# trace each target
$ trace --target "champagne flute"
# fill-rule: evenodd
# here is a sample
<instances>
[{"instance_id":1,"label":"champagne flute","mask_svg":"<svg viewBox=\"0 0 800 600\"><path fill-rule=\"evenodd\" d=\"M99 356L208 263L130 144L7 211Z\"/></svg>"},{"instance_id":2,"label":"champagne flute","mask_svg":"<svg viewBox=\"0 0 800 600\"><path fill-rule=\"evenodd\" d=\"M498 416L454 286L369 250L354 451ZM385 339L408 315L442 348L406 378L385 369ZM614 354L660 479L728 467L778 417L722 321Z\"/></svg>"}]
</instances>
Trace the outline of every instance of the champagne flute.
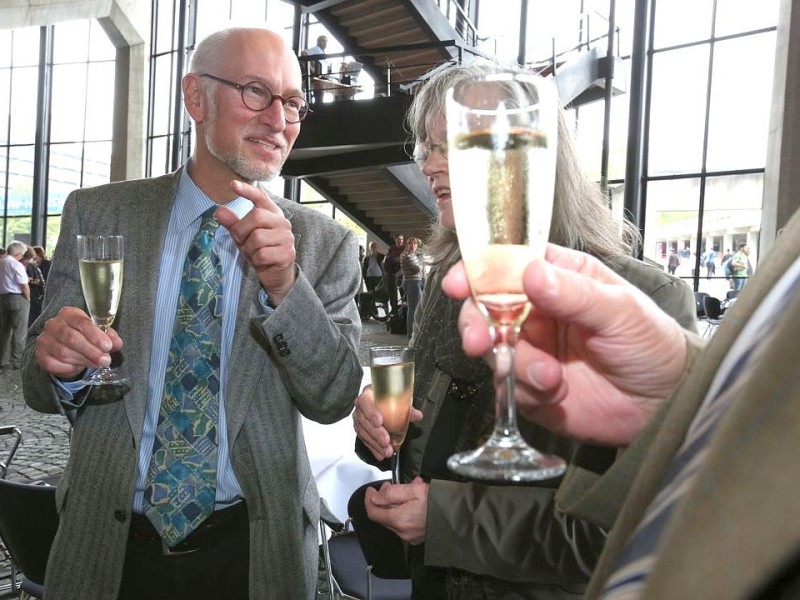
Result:
<instances>
[{"instance_id":1,"label":"champagne flute","mask_svg":"<svg viewBox=\"0 0 800 600\"><path fill-rule=\"evenodd\" d=\"M379 346L370 348L369 355L372 387L375 402L383 417L383 425L390 434L390 442L393 448L391 463L392 483L399 483L399 450L406 436L412 406L414 382L414 348L399 346Z\"/></svg>"},{"instance_id":2,"label":"champagne flute","mask_svg":"<svg viewBox=\"0 0 800 600\"><path fill-rule=\"evenodd\" d=\"M496 393L495 426L492 435L482 447L450 456L447 464L450 469L463 476L477 479L511 481L533 481L559 476L566 470L562 458L542 454L530 447L519 432L514 397L515 346L521 325L532 307L523 290L523 272L531 260L543 257L548 239L553 205L558 125L558 100L554 85L535 75L499 72L494 74L462 81L449 90L446 97L446 111L452 203L460 247L474 299L489 323L493 337L494 379Z\"/></svg>"},{"instance_id":3,"label":"champagne flute","mask_svg":"<svg viewBox=\"0 0 800 600\"><path fill-rule=\"evenodd\" d=\"M106 331L113 323L116 315L120 298L123 279L123 236L115 235L77 235L77 241L81 284L88 311L93 321L101 330ZM80 381L87 385L121 385L128 383L117 370L105 366L88 374Z\"/></svg>"}]
</instances>

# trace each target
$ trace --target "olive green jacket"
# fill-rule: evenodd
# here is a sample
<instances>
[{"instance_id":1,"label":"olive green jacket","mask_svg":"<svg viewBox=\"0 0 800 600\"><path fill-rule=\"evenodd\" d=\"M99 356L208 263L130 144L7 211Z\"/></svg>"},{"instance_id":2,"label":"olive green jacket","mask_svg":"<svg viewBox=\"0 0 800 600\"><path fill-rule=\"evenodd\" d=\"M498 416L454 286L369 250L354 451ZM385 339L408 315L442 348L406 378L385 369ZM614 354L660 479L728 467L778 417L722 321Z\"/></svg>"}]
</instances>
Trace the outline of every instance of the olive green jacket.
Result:
<instances>
[{"instance_id":1,"label":"olive green jacket","mask_svg":"<svg viewBox=\"0 0 800 600\"><path fill-rule=\"evenodd\" d=\"M488 485L458 481L449 478L431 478L428 499L424 561L426 566L452 568L477 576L469 585L481 587L487 597L538 598L571 598L582 592L605 541L606 530L556 511L555 494L559 480L546 481L534 486ZM412 424L402 450L401 465L404 480L408 481L418 474L431 437L439 435L435 430L446 395L455 380L462 391L473 386L474 395L462 399L475 405L473 413L486 415L483 430L491 430L493 394L490 371L482 359L468 359L461 350L456 324L460 304L439 293L441 273L432 272L416 317L414 345L417 349L417 376L414 403L424 414L422 421ZM682 280L634 259L622 257L608 263L617 273L641 289L685 328L695 330L696 312L692 291ZM528 441L540 450L570 458L578 445L521 420L520 428ZM605 466L614 462L616 451L593 448L582 451ZM474 447L476 440L462 434L456 446L459 450ZM476 423L472 429L481 429L481 423Z\"/></svg>"},{"instance_id":2,"label":"olive green jacket","mask_svg":"<svg viewBox=\"0 0 800 600\"><path fill-rule=\"evenodd\" d=\"M800 452L800 373L796 352L800 331L800 296L789 300L759 363L738 396L728 408L710 441L709 453L692 486L675 508L642 597L648 600L691 598L734 600L744 598L800 598L800 579L797 559L800 554L800 477L796 463ZM650 424L612 467L603 473L592 467L573 465L556 497L557 508L576 517L589 519L605 527L614 525L586 596L597 597L632 532L636 528L657 491L723 359L748 320L781 275L800 256L800 213L796 213L724 318L709 345L687 333L689 352L685 377Z\"/></svg>"}]
</instances>

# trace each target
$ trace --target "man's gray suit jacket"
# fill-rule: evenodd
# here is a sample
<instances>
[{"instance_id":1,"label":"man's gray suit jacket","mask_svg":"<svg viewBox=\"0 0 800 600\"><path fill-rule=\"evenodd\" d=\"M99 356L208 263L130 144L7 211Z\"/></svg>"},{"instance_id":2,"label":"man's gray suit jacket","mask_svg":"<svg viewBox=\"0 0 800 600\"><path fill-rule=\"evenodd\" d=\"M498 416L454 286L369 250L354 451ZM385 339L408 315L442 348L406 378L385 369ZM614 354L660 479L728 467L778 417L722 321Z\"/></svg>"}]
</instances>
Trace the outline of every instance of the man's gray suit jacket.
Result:
<instances>
[{"instance_id":1,"label":"man's gray suit jacket","mask_svg":"<svg viewBox=\"0 0 800 600\"><path fill-rule=\"evenodd\" d=\"M361 325L354 298L361 282L356 235L314 210L273 197L291 222L297 251L297 282L275 311L267 318L258 300L260 285L253 269L245 265L226 390L227 430L232 464L247 501L250 525L250 596L254 599L313 598L316 584L318 557L316 529L320 503L306 452L300 415L327 424L348 416L361 383L362 371L357 354ZM70 458L56 494L61 523L50 556L45 584L48 598L113 600L117 596L122 573L146 403L156 289L164 238L180 172L153 179L118 183L73 192L65 204L59 241L55 250L44 313L30 333L22 374L25 402L41 412L63 412L49 376L35 362L36 338L46 320L64 306L85 307L80 285L75 238L76 234L121 234L125 236L124 284L116 323L125 347L113 358L130 378L130 389L95 388L78 412L72 434Z\"/></svg>"}]
</instances>

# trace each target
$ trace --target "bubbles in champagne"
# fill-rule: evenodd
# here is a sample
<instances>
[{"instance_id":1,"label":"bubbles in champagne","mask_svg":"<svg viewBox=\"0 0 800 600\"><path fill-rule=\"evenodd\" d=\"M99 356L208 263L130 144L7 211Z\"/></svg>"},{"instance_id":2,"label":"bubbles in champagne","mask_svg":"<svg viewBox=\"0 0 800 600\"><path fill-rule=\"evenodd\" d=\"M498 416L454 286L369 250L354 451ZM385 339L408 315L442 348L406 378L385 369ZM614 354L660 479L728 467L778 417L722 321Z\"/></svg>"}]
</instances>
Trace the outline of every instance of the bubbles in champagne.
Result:
<instances>
[{"instance_id":1,"label":"bubbles in champagne","mask_svg":"<svg viewBox=\"0 0 800 600\"><path fill-rule=\"evenodd\" d=\"M385 427L390 435L392 445L397 448L403 443L406 433L412 404L414 380L414 362L398 362L396 358L388 357L372 358L371 377L375 402L383 417Z\"/></svg>"}]
</instances>

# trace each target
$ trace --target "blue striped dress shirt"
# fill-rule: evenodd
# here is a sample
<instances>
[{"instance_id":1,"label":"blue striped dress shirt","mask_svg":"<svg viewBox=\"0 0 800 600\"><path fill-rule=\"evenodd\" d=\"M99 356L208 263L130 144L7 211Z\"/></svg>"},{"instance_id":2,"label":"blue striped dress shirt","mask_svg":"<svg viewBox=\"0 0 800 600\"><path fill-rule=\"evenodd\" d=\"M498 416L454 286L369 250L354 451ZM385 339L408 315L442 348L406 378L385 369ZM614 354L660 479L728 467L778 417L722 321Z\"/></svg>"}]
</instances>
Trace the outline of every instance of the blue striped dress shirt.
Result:
<instances>
[{"instance_id":1,"label":"blue striped dress shirt","mask_svg":"<svg viewBox=\"0 0 800 600\"><path fill-rule=\"evenodd\" d=\"M148 386L148 396L139 456L138 473L133 508L135 512L143 513L143 496L164 387L164 380L184 261L190 245L199 228L201 214L215 204L195 184L184 168L178 187L176 197L166 232L158 282ZM225 406L230 357L243 270L243 260L227 228L219 227L216 232L215 239L223 273L221 378L216 499L218 509L241 498L242 491L231 466L227 434ZM250 201L241 197L225 204L241 218L254 207Z\"/></svg>"}]
</instances>

